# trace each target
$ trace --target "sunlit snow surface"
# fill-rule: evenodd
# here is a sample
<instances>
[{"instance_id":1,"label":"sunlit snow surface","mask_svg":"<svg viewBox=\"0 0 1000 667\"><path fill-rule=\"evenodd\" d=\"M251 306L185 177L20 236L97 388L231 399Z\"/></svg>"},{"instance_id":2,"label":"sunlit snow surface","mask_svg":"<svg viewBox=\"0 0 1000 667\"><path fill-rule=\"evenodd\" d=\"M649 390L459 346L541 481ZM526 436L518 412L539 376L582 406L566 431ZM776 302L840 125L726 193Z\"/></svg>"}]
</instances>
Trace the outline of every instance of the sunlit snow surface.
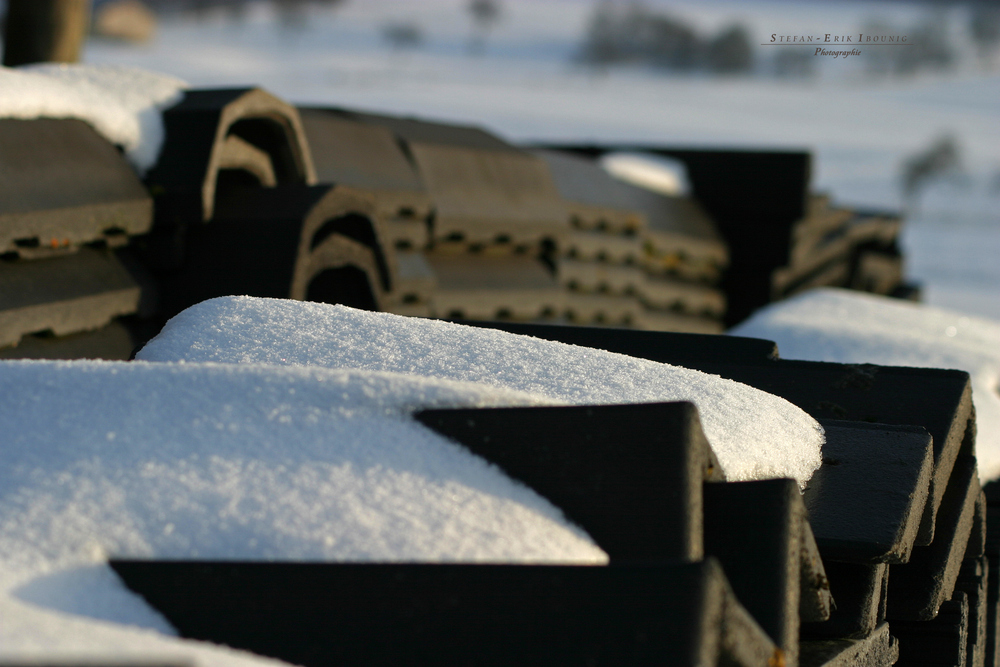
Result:
<instances>
[{"instance_id":1,"label":"sunlit snow surface","mask_svg":"<svg viewBox=\"0 0 1000 667\"><path fill-rule=\"evenodd\" d=\"M767 307L729 332L736 335L764 338L777 342L781 358L840 362L959 369L971 374L978 432L976 445L980 476L983 481L1000 478L1000 321L967 316L961 313L845 290L821 289Z\"/></svg>"},{"instance_id":2,"label":"sunlit snow surface","mask_svg":"<svg viewBox=\"0 0 1000 667\"><path fill-rule=\"evenodd\" d=\"M335 305L246 297L223 297L199 303L176 316L136 356L143 360L300 365L393 372L468 382L543 396L556 404L613 404L689 400L697 405L704 430L729 480L793 477L803 485L819 465L823 431L808 414L779 397L718 376L595 349L563 344L494 330L365 311Z\"/></svg>"},{"instance_id":3,"label":"sunlit snow surface","mask_svg":"<svg viewBox=\"0 0 1000 667\"><path fill-rule=\"evenodd\" d=\"M419 408L539 404L541 398L490 386L372 371L254 365L0 361L0 394L5 397L0 417L4 459L0 478L0 656L86 652L123 661L129 651L177 651L156 634L172 632L164 620L123 588L106 565L108 557L326 561L537 562L606 563L606 555L547 501L476 456L413 421L409 414Z\"/></svg>"},{"instance_id":4,"label":"sunlit snow surface","mask_svg":"<svg viewBox=\"0 0 1000 667\"><path fill-rule=\"evenodd\" d=\"M0 393L6 397L0 421L5 453L0 479L0 658L38 655L125 659L130 654L176 655L228 665L251 659L225 649L172 639L168 622L121 586L106 564L109 557L335 561L512 562L607 563L606 554L549 503L488 463L413 421L412 411L430 407L610 403L690 399L699 406L707 435L732 479L792 476L804 482L818 465L822 431L810 417L782 399L718 377L605 352L469 327L322 304L229 296L205 302L178 315L143 351L138 362L0 361Z\"/></svg>"}]
</instances>

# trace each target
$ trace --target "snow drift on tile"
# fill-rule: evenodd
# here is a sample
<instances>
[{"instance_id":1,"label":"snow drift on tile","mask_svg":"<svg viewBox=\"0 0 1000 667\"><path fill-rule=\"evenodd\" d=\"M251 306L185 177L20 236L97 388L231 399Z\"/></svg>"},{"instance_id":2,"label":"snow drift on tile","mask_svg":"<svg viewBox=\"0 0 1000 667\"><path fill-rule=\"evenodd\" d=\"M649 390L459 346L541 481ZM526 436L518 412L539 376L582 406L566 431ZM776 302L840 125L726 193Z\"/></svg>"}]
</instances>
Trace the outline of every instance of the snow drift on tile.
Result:
<instances>
[{"instance_id":1,"label":"snow drift on tile","mask_svg":"<svg viewBox=\"0 0 1000 667\"><path fill-rule=\"evenodd\" d=\"M1000 322L918 304L846 290L828 288L805 293L795 298L769 306L729 332L735 335L765 338L777 342L781 358L871 364L958 369L970 372L976 413L978 469L983 481L1000 478Z\"/></svg>"},{"instance_id":2,"label":"snow drift on tile","mask_svg":"<svg viewBox=\"0 0 1000 667\"><path fill-rule=\"evenodd\" d=\"M179 101L187 84L174 77L121 66L65 65L45 64L19 68L0 67L0 118L30 119L39 118L73 118L85 121L112 143L122 147L130 161L138 171L143 172L156 162L164 137L164 131L161 111Z\"/></svg>"},{"instance_id":3,"label":"snow drift on tile","mask_svg":"<svg viewBox=\"0 0 1000 667\"><path fill-rule=\"evenodd\" d=\"M195 650L190 643L164 639L173 629L151 609L121 586L106 564L109 557L252 560L607 563L607 555L547 501L485 461L414 421L410 413L421 408L539 404L544 398L487 386L372 371L250 365L96 362L0 361L0 393L6 397L0 421L5 463L0 469L0 638L0 656L100 651L119 657L132 651ZM197 652L225 664L238 659L230 651L201 647Z\"/></svg>"},{"instance_id":4,"label":"snow drift on tile","mask_svg":"<svg viewBox=\"0 0 1000 667\"><path fill-rule=\"evenodd\" d=\"M136 357L144 360L299 365L392 372L478 383L547 397L553 404L609 404L688 400L697 404L704 430L728 478L733 481L791 476L803 486L821 462L822 429L810 416L785 400L742 384L700 372L603 351L450 323L364 311L328 304L245 297L223 297L200 303L175 316Z\"/></svg>"}]
</instances>

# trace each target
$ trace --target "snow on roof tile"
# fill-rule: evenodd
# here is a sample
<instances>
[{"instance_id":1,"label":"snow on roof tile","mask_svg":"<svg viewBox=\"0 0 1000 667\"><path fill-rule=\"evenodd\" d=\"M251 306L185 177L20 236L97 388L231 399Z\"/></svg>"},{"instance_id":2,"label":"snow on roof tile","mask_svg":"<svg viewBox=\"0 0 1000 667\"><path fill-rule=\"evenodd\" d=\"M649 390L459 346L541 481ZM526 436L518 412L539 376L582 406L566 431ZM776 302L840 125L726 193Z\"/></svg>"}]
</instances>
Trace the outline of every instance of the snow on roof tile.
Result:
<instances>
[{"instance_id":1,"label":"snow on roof tile","mask_svg":"<svg viewBox=\"0 0 1000 667\"><path fill-rule=\"evenodd\" d=\"M0 67L0 118L32 119L41 117L52 118L76 118L87 122L111 142L122 147L131 163L142 173L155 163L164 137L161 110L179 101L187 84L177 78L133 68L114 66L45 64L18 68Z\"/></svg>"},{"instance_id":2,"label":"snow on roof tile","mask_svg":"<svg viewBox=\"0 0 1000 667\"><path fill-rule=\"evenodd\" d=\"M781 358L790 359L958 369L970 372L977 423L977 453L980 475L984 481L1000 478L1000 322L895 299L839 289L826 288L807 292L794 298L768 306L729 332L734 335L766 338L777 342Z\"/></svg>"},{"instance_id":3,"label":"snow on roof tile","mask_svg":"<svg viewBox=\"0 0 1000 667\"><path fill-rule=\"evenodd\" d=\"M706 435L730 481L792 476L803 486L821 462L822 428L801 409L776 396L718 376L603 351L444 322L362 311L336 305L246 297L223 297L203 302L180 313L137 356L150 361L261 363L394 372L472 382L544 396L555 404L606 404L690 400L697 405Z\"/></svg>"}]
</instances>

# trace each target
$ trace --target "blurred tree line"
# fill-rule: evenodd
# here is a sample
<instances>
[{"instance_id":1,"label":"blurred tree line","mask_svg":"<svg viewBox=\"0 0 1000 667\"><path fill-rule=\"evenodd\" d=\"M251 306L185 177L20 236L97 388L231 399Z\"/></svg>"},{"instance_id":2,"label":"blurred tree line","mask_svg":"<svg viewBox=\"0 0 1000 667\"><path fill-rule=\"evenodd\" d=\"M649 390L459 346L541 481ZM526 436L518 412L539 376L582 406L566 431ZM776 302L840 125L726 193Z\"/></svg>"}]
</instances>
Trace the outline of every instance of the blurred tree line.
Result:
<instances>
[{"instance_id":1,"label":"blurred tree line","mask_svg":"<svg viewBox=\"0 0 1000 667\"><path fill-rule=\"evenodd\" d=\"M945 7L932 8L921 19L907 28L901 28L880 19L869 20L862 28L862 32L869 34L906 34L910 47L902 48L867 49L865 54L868 72L874 75L910 75L923 71L948 71L959 64L961 55L956 45L951 23L952 16ZM991 66L1000 46L1000 2L979 0L966 4L966 36L970 39L981 65Z\"/></svg>"},{"instance_id":2,"label":"blurred tree line","mask_svg":"<svg viewBox=\"0 0 1000 667\"><path fill-rule=\"evenodd\" d=\"M659 9L652 9L638 0L628 3L601 0L594 9L577 55L578 61L591 66L604 67L621 64L642 64L667 71L741 75L767 71L781 77L810 77L817 73L818 62L809 48L776 49L765 62L758 62L756 42L746 25L734 22L714 34L703 34L685 20ZM924 71L946 71L959 64L961 53L954 39L969 39L982 66L995 66L996 55L1000 48L1000 2L996 0L970 0L959 5L930 2L923 17L909 26L900 26L881 19L869 19L858 31L868 35L907 35L909 45L904 48L879 47L862 49L867 72L874 76L905 76ZM951 11L957 6L962 8L961 20L965 25L954 31L956 15Z\"/></svg>"},{"instance_id":3,"label":"blurred tree line","mask_svg":"<svg viewBox=\"0 0 1000 667\"><path fill-rule=\"evenodd\" d=\"M745 26L737 23L731 24L714 35L701 35L690 25L683 20L665 13L652 10L639 2L622 5L605 0L598 4L588 26L579 55L579 60L587 65L604 66L616 64L637 63L673 71L706 71L722 74L746 74L753 71L755 62L751 36Z\"/></svg>"},{"instance_id":4,"label":"blurred tree line","mask_svg":"<svg viewBox=\"0 0 1000 667\"><path fill-rule=\"evenodd\" d=\"M245 14L249 4L248 0L143 0L147 5L158 13L190 12L196 14L203 14L213 11L223 11L236 19L242 18ZM342 4L347 0L270 0L271 4L276 8L282 21L291 26L303 26L306 20L306 10L310 5L319 6L334 6Z\"/></svg>"}]
</instances>

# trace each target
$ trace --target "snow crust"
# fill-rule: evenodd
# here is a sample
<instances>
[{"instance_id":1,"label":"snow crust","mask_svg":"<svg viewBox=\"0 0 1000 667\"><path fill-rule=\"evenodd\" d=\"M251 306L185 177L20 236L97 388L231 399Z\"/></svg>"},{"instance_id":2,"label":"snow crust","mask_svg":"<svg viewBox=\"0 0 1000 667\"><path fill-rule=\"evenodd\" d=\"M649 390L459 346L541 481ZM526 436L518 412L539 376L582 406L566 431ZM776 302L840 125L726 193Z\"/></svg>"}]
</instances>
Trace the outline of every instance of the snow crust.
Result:
<instances>
[{"instance_id":1,"label":"snow crust","mask_svg":"<svg viewBox=\"0 0 1000 667\"><path fill-rule=\"evenodd\" d=\"M221 297L193 306L171 319L159 334L140 351L136 358L152 361L174 361L298 365L391 372L476 383L546 397L551 404L609 404L688 400L698 405L703 428L728 478L732 481L791 476L803 486L821 463L822 427L803 411L785 400L743 384L700 372L604 351L450 323L369 312L336 305L247 297Z\"/></svg>"},{"instance_id":2,"label":"snow crust","mask_svg":"<svg viewBox=\"0 0 1000 667\"><path fill-rule=\"evenodd\" d=\"M780 357L792 359L960 369L970 373L977 421L977 454L980 476L984 482L1000 478L1000 321L968 316L962 313L846 290L827 288L809 292L794 298L768 306L728 333L736 335L765 338L778 342Z\"/></svg>"},{"instance_id":3,"label":"snow crust","mask_svg":"<svg viewBox=\"0 0 1000 667\"><path fill-rule=\"evenodd\" d=\"M419 408L538 404L542 398L488 386L373 371L251 365L98 362L0 361L0 394L6 397L0 420L5 459L0 474L0 658L44 654L47 660L63 655L126 658L129 654L195 656L223 665L261 661L227 649L167 638L173 631L166 621L123 587L106 564L109 557L340 561L413 561L607 563L606 554L547 501L491 465L412 420L411 413Z\"/></svg>"},{"instance_id":4,"label":"snow crust","mask_svg":"<svg viewBox=\"0 0 1000 667\"><path fill-rule=\"evenodd\" d=\"M132 165L141 173L155 164L165 135L161 111L179 102L188 84L175 77L122 66L46 64L15 68L0 67L0 117L22 119L45 118L75 118L85 121L111 142L122 147Z\"/></svg>"}]
</instances>

